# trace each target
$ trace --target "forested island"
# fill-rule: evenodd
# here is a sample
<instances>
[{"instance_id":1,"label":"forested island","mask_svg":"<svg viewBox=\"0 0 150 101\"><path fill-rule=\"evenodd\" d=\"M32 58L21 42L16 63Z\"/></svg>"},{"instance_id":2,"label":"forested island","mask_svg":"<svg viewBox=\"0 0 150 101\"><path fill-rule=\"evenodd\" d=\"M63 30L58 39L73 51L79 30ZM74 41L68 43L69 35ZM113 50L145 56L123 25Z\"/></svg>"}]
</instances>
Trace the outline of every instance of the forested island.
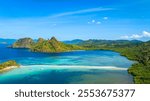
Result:
<instances>
[{"instance_id":1,"label":"forested island","mask_svg":"<svg viewBox=\"0 0 150 101\"><path fill-rule=\"evenodd\" d=\"M146 83L150 83L150 41L146 42L144 42L136 40L130 40L132 41L126 40L88 40L82 41L84 40L79 40L75 41L75 39L73 42L69 41L62 42L58 41L55 37L51 37L53 38L46 40L42 38L40 38L36 41L30 38L24 38L20 39L14 43L11 47L14 48L29 48L30 51L35 52L41 52L52 53L65 52L77 50L110 50L118 52L122 55L127 57L128 59L136 61L135 62L128 70L128 73L132 74L134 77L134 82L140 84Z\"/></svg>"},{"instance_id":2,"label":"forested island","mask_svg":"<svg viewBox=\"0 0 150 101\"><path fill-rule=\"evenodd\" d=\"M28 48L33 52L38 52L53 53L64 52L76 50L82 50L83 48L83 47L76 45L65 44L65 43L58 41L55 37L51 37L53 38L46 40L42 38L40 38L36 41L32 41L34 40L30 38L23 38L16 41L12 46L12 48Z\"/></svg>"},{"instance_id":3,"label":"forested island","mask_svg":"<svg viewBox=\"0 0 150 101\"><path fill-rule=\"evenodd\" d=\"M20 65L15 62L17 61L11 60L8 61L0 64L0 71L8 70L14 68L15 67L19 67Z\"/></svg>"}]
</instances>

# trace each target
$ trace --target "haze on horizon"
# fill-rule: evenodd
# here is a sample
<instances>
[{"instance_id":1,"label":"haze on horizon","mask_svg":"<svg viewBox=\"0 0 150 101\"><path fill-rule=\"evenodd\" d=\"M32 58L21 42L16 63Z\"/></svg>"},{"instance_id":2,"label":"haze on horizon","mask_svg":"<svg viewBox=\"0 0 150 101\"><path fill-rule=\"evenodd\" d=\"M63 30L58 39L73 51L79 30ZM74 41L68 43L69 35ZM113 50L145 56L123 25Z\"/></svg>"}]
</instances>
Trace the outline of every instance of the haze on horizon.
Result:
<instances>
[{"instance_id":1,"label":"haze on horizon","mask_svg":"<svg viewBox=\"0 0 150 101\"><path fill-rule=\"evenodd\" d=\"M36 39L39 37L42 37L46 39L54 36L60 40L64 40L81 39L85 40L88 39L101 39L114 40L118 39L137 40L144 40L142 41L150 40L150 5L149 7L150 1L148 0L112 0L114 1L106 0L20 0L0 0L0 38L5 38L16 39L24 37L30 37Z\"/></svg>"}]
</instances>

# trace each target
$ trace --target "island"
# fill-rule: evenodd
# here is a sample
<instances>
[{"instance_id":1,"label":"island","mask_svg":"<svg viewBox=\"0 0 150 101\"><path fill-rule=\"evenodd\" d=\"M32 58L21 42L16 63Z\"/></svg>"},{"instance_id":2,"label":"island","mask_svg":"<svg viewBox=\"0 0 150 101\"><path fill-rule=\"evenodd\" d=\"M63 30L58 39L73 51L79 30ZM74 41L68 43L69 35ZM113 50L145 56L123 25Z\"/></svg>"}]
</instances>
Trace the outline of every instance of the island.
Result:
<instances>
[{"instance_id":1,"label":"island","mask_svg":"<svg viewBox=\"0 0 150 101\"><path fill-rule=\"evenodd\" d=\"M11 47L14 48L27 48L31 50L33 52L38 52L53 53L64 52L76 50L82 50L83 48L83 47L76 45L65 44L65 43L58 41L55 37L51 37L53 38L46 40L42 38L40 38L35 42L34 43L33 39L29 38L22 38L16 41Z\"/></svg>"},{"instance_id":2,"label":"island","mask_svg":"<svg viewBox=\"0 0 150 101\"><path fill-rule=\"evenodd\" d=\"M13 69L14 68L16 68L20 66L21 65L17 64L17 62L13 60L10 60L6 62L0 64L0 72L1 72Z\"/></svg>"},{"instance_id":3,"label":"island","mask_svg":"<svg viewBox=\"0 0 150 101\"><path fill-rule=\"evenodd\" d=\"M34 46L34 42L33 39L29 38L22 38L18 40L10 47L15 48L30 48L33 44Z\"/></svg>"},{"instance_id":4,"label":"island","mask_svg":"<svg viewBox=\"0 0 150 101\"><path fill-rule=\"evenodd\" d=\"M37 42L30 48L31 51L36 52L44 52L53 53L64 52L76 50L82 50L83 48L79 46L75 45L66 44L57 40L55 37L50 38L52 39L45 40L41 38L39 38Z\"/></svg>"},{"instance_id":5,"label":"island","mask_svg":"<svg viewBox=\"0 0 150 101\"><path fill-rule=\"evenodd\" d=\"M144 42L136 40L93 40L93 39L82 41L84 40L80 40L77 42L72 41L74 42L69 41L69 45L67 40L66 44L65 42L58 41L55 37L51 37L53 38L46 40L42 38L40 38L36 41L32 41L34 40L30 38L24 38L20 39L12 45L12 48L28 48L30 51L35 52L41 52L52 53L65 52L79 50L109 50L117 52L131 60L135 61L135 63L128 69L128 73L133 75L134 79L134 83L141 84L149 84L150 82L150 41ZM75 44L70 44L70 43L74 43Z\"/></svg>"}]
</instances>

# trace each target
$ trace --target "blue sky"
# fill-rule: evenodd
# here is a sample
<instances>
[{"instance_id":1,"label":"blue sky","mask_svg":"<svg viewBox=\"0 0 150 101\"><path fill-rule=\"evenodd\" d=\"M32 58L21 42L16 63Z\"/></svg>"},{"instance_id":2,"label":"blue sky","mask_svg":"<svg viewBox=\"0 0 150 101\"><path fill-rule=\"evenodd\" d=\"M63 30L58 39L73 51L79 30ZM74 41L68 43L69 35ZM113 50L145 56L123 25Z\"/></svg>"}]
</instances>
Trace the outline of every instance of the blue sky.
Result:
<instances>
[{"instance_id":1,"label":"blue sky","mask_svg":"<svg viewBox=\"0 0 150 101\"><path fill-rule=\"evenodd\" d=\"M89 39L107 39L111 40L120 39L127 39L150 40L150 0L0 0L0 38L15 38L30 37L36 39L39 37L48 38L54 36L61 40L84 39L84 40Z\"/></svg>"}]
</instances>

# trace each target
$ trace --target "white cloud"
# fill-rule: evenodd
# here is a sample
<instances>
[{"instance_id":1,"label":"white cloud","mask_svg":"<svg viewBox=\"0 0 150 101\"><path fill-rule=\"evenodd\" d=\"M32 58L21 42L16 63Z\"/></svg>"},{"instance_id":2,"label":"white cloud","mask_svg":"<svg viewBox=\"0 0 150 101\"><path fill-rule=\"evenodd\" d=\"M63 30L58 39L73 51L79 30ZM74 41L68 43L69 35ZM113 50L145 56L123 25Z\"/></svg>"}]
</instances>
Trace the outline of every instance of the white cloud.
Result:
<instances>
[{"instance_id":1,"label":"white cloud","mask_svg":"<svg viewBox=\"0 0 150 101\"><path fill-rule=\"evenodd\" d=\"M105 20L106 20L109 18L107 17L102 18Z\"/></svg>"},{"instance_id":2,"label":"white cloud","mask_svg":"<svg viewBox=\"0 0 150 101\"><path fill-rule=\"evenodd\" d=\"M150 37L150 32L144 31L143 30L142 34L134 34L130 36L126 35L125 36L121 36L122 39L137 39Z\"/></svg>"},{"instance_id":3,"label":"white cloud","mask_svg":"<svg viewBox=\"0 0 150 101\"><path fill-rule=\"evenodd\" d=\"M101 24L102 23L98 21L97 24Z\"/></svg>"},{"instance_id":4,"label":"white cloud","mask_svg":"<svg viewBox=\"0 0 150 101\"><path fill-rule=\"evenodd\" d=\"M150 37L150 32L143 31L143 36L146 37Z\"/></svg>"},{"instance_id":5,"label":"white cloud","mask_svg":"<svg viewBox=\"0 0 150 101\"><path fill-rule=\"evenodd\" d=\"M111 8L103 8L99 7L97 8L84 9L82 10L74 11L61 13L54 15L50 16L53 17L59 17L71 15L80 14L84 13L97 12L103 11L114 10ZM107 18L106 17L106 19L107 19Z\"/></svg>"},{"instance_id":6,"label":"white cloud","mask_svg":"<svg viewBox=\"0 0 150 101\"><path fill-rule=\"evenodd\" d=\"M89 24L101 24L101 22L100 21L92 20L87 23Z\"/></svg>"},{"instance_id":7,"label":"white cloud","mask_svg":"<svg viewBox=\"0 0 150 101\"><path fill-rule=\"evenodd\" d=\"M129 37L132 39L138 39L144 37L142 35L134 34Z\"/></svg>"},{"instance_id":8,"label":"white cloud","mask_svg":"<svg viewBox=\"0 0 150 101\"><path fill-rule=\"evenodd\" d=\"M95 23L95 20L92 20L92 23Z\"/></svg>"}]
</instances>

